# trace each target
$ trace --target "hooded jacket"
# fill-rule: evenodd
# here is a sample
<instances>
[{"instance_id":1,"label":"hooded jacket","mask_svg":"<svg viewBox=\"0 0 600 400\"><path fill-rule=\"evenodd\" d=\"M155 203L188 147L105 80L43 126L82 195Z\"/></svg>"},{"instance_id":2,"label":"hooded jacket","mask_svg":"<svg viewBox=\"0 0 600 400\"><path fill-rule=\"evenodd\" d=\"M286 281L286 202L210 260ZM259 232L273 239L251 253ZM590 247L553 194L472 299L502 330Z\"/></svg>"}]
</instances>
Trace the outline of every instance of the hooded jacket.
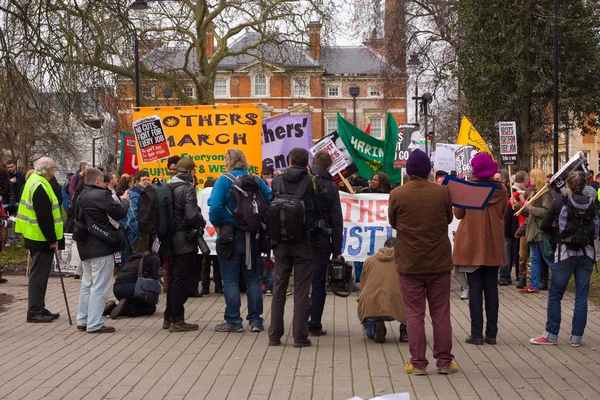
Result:
<instances>
[{"instance_id":1,"label":"hooded jacket","mask_svg":"<svg viewBox=\"0 0 600 400\"><path fill-rule=\"evenodd\" d=\"M361 276L361 290L357 309L358 317L361 322L367 317L374 317L391 316L398 322L406 323L403 299L400 288L398 275L395 266L395 249L383 247L377 253L367 258L364 264Z\"/></svg>"},{"instance_id":2,"label":"hooded jacket","mask_svg":"<svg viewBox=\"0 0 600 400\"><path fill-rule=\"evenodd\" d=\"M283 180L285 190L287 194L294 194L308 173L305 167L300 167L292 166L285 170L284 173L275 177L272 183L273 193L273 197L276 197L279 193L276 189L279 185L279 181ZM303 198L305 206L305 216L308 227L314 227L315 221L319 219L319 210L316 201L316 189L312 184L308 186ZM307 232L306 239L302 241L305 244L309 244L314 247L318 241L315 230Z\"/></svg>"},{"instance_id":3,"label":"hooded jacket","mask_svg":"<svg viewBox=\"0 0 600 400\"><path fill-rule=\"evenodd\" d=\"M171 236L172 244L171 250L173 254L197 253L197 248L195 229L203 229L206 224L197 201L196 191L193 185L192 177L186 173L181 173L173 177L170 182L169 187L172 193L173 201L173 215L175 230Z\"/></svg>"},{"instance_id":4,"label":"hooded jacket","mask_svg":"<svg viewBox=\"0 0 600 400\"><path fill-rule=\"evenodd\" d=\"M318 166L313 166L312 171L316 178L318 185L317 191L318 195L318 204L321 210L321 217L327 222L327 227L331 229L331 236L319 229L315 233L315 247L331 252L335 256L341 254L342 243L343 239L343 219L339 194L339 190L332 177L326 170Z\"/></svg>"},{"instance_id":5,"label":"hooded jacket","mask_svg":"<svg viewBox=\"0 0 600 400\"><path fill-rule=\"evenodd\" d=\"M506 187L500 183L484 210L474 210L458 208L454 208L454 214L457 219L461 220L456 232L454 242L453 263L458 266L486 266L499 267L507 264L507 257L504 245L504 218L508 205Z\"/></svg>"}]
</instances>

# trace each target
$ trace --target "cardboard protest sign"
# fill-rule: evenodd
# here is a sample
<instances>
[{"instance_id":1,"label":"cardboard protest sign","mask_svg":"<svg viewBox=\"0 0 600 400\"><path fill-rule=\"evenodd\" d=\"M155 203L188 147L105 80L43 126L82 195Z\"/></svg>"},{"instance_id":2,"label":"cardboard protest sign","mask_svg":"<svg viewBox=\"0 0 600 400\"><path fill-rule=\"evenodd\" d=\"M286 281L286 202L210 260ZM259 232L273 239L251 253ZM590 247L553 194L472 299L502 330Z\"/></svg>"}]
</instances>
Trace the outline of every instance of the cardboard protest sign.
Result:
<instances>
[{"instance_id":1,"label":"cardboard protest sign","mask_svg":"<svg viewBox=\"0 0 600 400\"><path fill-rule=\"evenodd\" d=\"M197 166L196 175L201 186L208 177L217 178L226 172L225 163L225 153L232 148L237 148L244 152L250 167L249 171L258 175L262 161L261 124L260 109L251 104L245 105L200 106L142 107L133 111L133 121L156 114L161 119L168 143L172 153L179 156L192 158ZM160 159L160 169L156 162L148 163L139 158L139 168L148 171L152 178L169 176L166 159ZM141 151L138 147L138 157Z\"/></svg>"},{"instance_id":2,"label":"cardboard protest sign","mask_svg":"<svg viewBox=\"0 0 600 400\"><path fill-rule=\"evenodd\" d=\"M309 151L314 156L319 150L326 150L331 155L333 162L330 172L333 178L335 183L337 183L341 180L338 173L347 178L354 174L358 171L354 162L343 142L336 131L335 131L318 141Z\"/></svg>"},{"instance_id":3,"label":"cardboard protest sign","mask_svg":"<svg viewBox=\"0 0 600 400\"><path fill-rule=\"evenodd\" d=\"M566 163L564 164L562 168L549 179L548 184L555 190L562 192L563 194L566 189L566 180L570 172L577 170L582 170L585 172L589 172L588 165L588 161L583 152L579 151Z\"/></svg>"},{"instance_id":4,"label":"cardboard protest sign","mask_svg":"<svg viewBox=\"0 0 600 400\"><path fill-rule=\"evenodd\" d=\"M425 152L425 136L420 132L420 128L418 124L401 124L398 128L398 132L394 163L394 168L404 168L412 150L418 148L424 152Z\"/></svg>"},{"instance_id":5,"label":"cardboard protest sign","mask_svg":"<svg viewBox=\"0 0 600 400\"><path fill-rule=\"evenodd\" d=\"M287 157L290 151L294 148L298 147L308 149L312 146L312 135L311 118L309 114L299 115L290 115L284 114L276 118L270 118L263 121L262 128L262 149L263 165L272 167L276 170L283 170L289 167Z\"/></svg>"},{"instance_id":6,"label":"cardboard protest sign","mask_svg":"<svg viewBox=\"0 0 600 400\"><path fill-rule=\"evenodd\" d=\"M340 191L340 197L343 219L343 233L342 254L347 261L365 261L367 257L373 255L381 248L388 237L394 236L395 232L389 224L388 219L388 210L389 194L350 194ZM207 223L204 236L212 255L216 255L216 241L217 235L214 226L210 223L208 215L209 211L208 202L212 188L207 188L202 190L198 198L198 204ZM451 243L453 243L453 234L457 229L459 221L455 219L448 227L448 235Z\"/></svg>"},{"instance_id":7,"label":"cardboard protest sign","mask_svg":"<svg viewBox=\"0 0 600 400\"><path fill-rule=\"evenodd\" d=\"M455 153L463 146L454 144L437 143L436 146L435 156L432 157L434 164L434 170L441 170L445 171L449 173L454 170L456 170L456 164Z\"/></svg>"},{"instance_id":8,"label":"cardboard protest sign","mask_svg":"<svg viewBox=\"0 0 600 400\"><path fill-rule=\"evenodd\" d=\"M515 165L517 157L517 143L516 122L498 122L499 130L499 140L500 146L501 160L502 164L507 165Z\"/></svg>"},{"instance_id":9,"label":"cardboard protest sign","mask_svg":"<svg viewBox=\"0 0 600 400\"><path fill-rule=\"evenodd\" d=\"M120 176L124 174L127 174L131 176L135 175L138 171L138 167L136 149L136 140L134 134L130 132L122 131L120 135L120 156L118 170L118 175Z\"/></svg>"},{"instance_id":10,"label":"cardboard protest sign","mask_svg":"<svg viewBox=\"0 0 600 400\"><path fill-rule=\"evenodd\" d=\"M144 163L147 163L171 156L171 154L164 130L163 129L160 117L156 115L152 115L133 121L133 128L141 158Z\"/></svg>"},{"instance_id":11,"label":"cardboard protest sign","mask_svg":"<svg viewBox=\"0 0 600 400\"><path fill-rule=\"evenodd\" d=\"M462 146L456 150L455 155L455 170L458 178L465 179L472 176L472 172L471 168L470 161L474 156L478 152L471 146Z\"/></svg>"},{"instance_id":12,"label":"cardboard protest sign","mask_svg":"<svg viewBox=\"0 0 600 400\"><path fill-rule=\"evenodd\" d=\"M451 197L453 207L478 210L484 209L495 191L498 187L498 183L486 183L472 182L449 175L447 175L442 184L448 187Z\"/></svg>"},{"instance_id":13,"label":"cardboard protest sign","mask_svg":"<svg viewBox=\"0 0 600 400\"><path fill-rule=\"evenodd\" d=\"M75 273L79 263L81 262L79 255L77 246L76 242L72 238L72 233L64 233L65 248L62 250L58 250L58 257L60 264L60 268L62 273ZM54 259L52 265L52 269L54 272L58 272L58 268L56 264L56 259Z\"/></svg>"}]
</instances>

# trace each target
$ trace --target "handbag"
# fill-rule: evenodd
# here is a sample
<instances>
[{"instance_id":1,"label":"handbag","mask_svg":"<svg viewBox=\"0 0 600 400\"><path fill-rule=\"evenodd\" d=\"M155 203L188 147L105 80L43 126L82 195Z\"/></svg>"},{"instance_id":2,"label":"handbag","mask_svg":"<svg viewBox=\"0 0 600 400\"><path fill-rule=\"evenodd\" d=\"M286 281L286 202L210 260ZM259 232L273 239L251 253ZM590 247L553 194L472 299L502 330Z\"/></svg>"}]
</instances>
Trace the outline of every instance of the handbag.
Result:
<instances>
[{"instance_id":1,"label":"handbag","mask_svg":"<svg viewBox=\"0 0 600 400\"><path fill-rule=\"evenodd\" d=\"M217 239L216 246L216 250L218 255L223 258L231 258L235 251L235 232L234 225L230 223L224 223L220 228L220 234Z\"/></svg>"},{"instance_id":2,"label":"handbag","mask_svg":"<svg viewBox=\"0 0 600 400\"><path fill-rule=\"evenodd\" d=\"M99 241L115 248L116 251L123 251L128 244L126 235L122 224L118 229L112 228L114 227L107 228L91 220L85 211L86 210L82 210L82 214L84 215L87 233L90 236Z\"/></svg>"},{"instance_id":3,"label":"handbag","mask_svg":"<svg viewBox=\"0 0 600 400\"><path fill-rule=\"evenodd\" d=\"M554 260L554 252L550 239L550 235L544 232L542 232L543 244L543 257L546 259L550 259Z\"/></svg>"},{"instance_id":4,"label":"handbag","mask_svg":"<svg viewBox=\"0 0 600 400\"><path fill-rule=\"evenodd\" d=\"M160 294L162 287L158 280L150 278L143 277L143 265L146 255L150 254L149 252L145 252L139 261L138 274L134 290L133 299L137 302L150 306L154 306L158 303Z\"/></svg>"}]
</instances>

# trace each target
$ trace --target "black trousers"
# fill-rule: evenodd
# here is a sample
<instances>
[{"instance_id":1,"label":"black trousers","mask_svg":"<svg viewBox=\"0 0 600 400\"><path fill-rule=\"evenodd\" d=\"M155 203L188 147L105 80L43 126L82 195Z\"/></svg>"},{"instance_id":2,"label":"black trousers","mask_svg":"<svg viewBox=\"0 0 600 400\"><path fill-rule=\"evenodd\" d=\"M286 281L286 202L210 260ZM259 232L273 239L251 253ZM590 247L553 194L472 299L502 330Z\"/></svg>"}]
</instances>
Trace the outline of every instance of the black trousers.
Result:
<instances>
[{"instance_id":1,"label":"black trousers","mask_svg":"<svg viewBox=\"0 0 600 400\"><path fill-rule=\"evenodd\" d=\"M120 301L123 299L127 300L126 306L127 312L127 317L132 317L150 315L154 314L156 310L156 306L150 306L146 304L140 303L133 298L135 286L135 283L122 283L118 284L115 284L113 288L113 292L116 298Z\"/></svg>"},{"instance_id":2,"label":"black trousers","mask_svg":"<svg viewBox=\"0 0 600 400\"><path fill-rule=\"evenodd\" d=\"M170 281L167 294L167 301L164 316L164 318L172 322L178 322L184 320L184 304L188 299L193 287L198 282L193 279L195 271L200 269L197 263L197 259L198 255L194 252L187 253L173 256L173 264L169 269Z\"/></svg>"},{"instance_id":3,"label":"black trousers","mask_svg":"<svg viewBox=\"0 0 600 400\"><path fill-rule=\"evenodd\" d=\"M489 338L496 338L498 330L498 313L499 307L498 284L498 267L492 267L482 266L473 272L467 273L467 277L469 286L469 306L471 322L471 337L478 339L483 338L483 297L485 294L486 327L485 336Z\"/></svg>"},{"instance_id":4,"label":"black trousers","mask_svg":"<svg viewBox=\"0 0 600 400\"><path fill-rule=\"evenodd\" d=\"M202 287L208 289L210 286L210 270L212 264L213 272L213 277L215 284L215 288L222 288L222 281L219 261L217 256L209 256L203 257L202 264Z\"/></svg>"},{"instance_id":5,"label":"black trousers","mask_svg":"<svg viewBox=\"0 0 600 400\"><path fill-rule=\"evenodd\" d=\"M28 306L27 317L30 318L43 313L45 306L45 296L49 277L51 272L54 255L54 251L30 251L32 259L28 284Z\"/></svg>"},{"instance_id":6,"label":"black trousers","mask_svg":"<svg viewBox=\"0 0 600 400\"><path fill-rule=\"evenodd\" d=\"M316 266L315 261L315 250L304 244L278 243L273 249L275 257L275 273L271 313L271 324L268 332L269 340L274 341L280 340L284 333L284 319L286 295L290 276L293 268L294 274L294 290L293 333L294 341L299 343L305 341L308 336L308 320L311 313L311 301L309 294Z\"/></svg>"},{"instance_id":7,"label":"black trousers","mask_svg":"<svg viewBox=\"0 0 600 400\"><path fill-rule=\"evenodd\" d=\"M310 332L319 332L322 328L322 318L326 296L326 289L325 291L326 282L327 268L330 262L331 252L326 252L320 251L317 253L316 268L312 282L312 289L311 294L312 306L309 324L308 328Z\"/></svg>"}]
</instances>

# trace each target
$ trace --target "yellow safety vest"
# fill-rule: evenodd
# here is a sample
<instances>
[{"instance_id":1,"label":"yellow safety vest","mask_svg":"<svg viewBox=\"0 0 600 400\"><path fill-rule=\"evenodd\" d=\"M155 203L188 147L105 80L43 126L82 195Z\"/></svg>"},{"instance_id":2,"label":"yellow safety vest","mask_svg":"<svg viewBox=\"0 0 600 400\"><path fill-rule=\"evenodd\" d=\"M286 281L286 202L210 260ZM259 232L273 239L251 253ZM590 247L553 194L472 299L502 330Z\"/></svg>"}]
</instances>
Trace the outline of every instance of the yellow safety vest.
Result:
<instances>
[{"instance_id":1,"label":"yellow safety vest","mask_svg":"<svg viewBox=\"0 0 600 400\"><path fill-rule=\"evenodd\" d=\"M31 176L26 183L23 191L18 209L18 213L16 219L15 232L22 233L25 238L35 241L47 241L38 224L37 217L33 205L32 197L36 189L41 185L44 189L52 203L52 214L54 221L55 232L57 240L63 239L63 222L59 202L49 182L42 176L36 173Z\"/></svg>"}]
</instances>

